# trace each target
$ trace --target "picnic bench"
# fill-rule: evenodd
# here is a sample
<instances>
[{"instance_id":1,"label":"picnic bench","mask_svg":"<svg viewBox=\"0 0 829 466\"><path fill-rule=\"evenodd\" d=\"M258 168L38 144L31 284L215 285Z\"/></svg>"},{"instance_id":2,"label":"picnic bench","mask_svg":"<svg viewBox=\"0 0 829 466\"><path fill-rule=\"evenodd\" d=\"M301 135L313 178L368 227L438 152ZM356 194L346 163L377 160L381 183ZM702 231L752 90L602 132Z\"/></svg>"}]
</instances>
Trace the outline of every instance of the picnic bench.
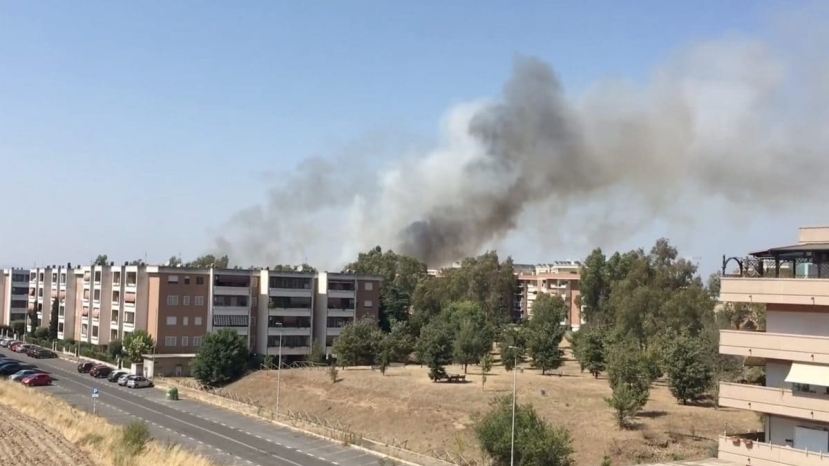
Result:
<instances>
[{"instance_id":1,"label":"picnic bench","mask_svg":"<svg viewBox=\"0 0 829 466\"><path fill-rule=\"evenodd\" d=\"M465 381L465 377L467 376L460 374L448 374L446 377L447 382L452 383L466 382Z\"/></svg>"}]
</instances>

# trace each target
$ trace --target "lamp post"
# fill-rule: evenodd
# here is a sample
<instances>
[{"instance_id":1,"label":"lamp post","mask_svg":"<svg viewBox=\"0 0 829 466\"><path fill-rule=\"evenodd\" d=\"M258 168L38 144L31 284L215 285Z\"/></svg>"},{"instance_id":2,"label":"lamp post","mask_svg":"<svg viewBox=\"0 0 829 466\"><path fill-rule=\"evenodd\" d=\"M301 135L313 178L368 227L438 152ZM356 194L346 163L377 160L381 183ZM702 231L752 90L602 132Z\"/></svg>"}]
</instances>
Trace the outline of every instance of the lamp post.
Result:
<instances>
[{"instance_id":1,"label":"lamp post","mask_svg":"<svg viewBox=\"0 0 829 466\"><path fill-rule=\"evenodd\" d=\"M514 458L515 436L515 429L516 407L516 395L517 377L516 379L517 371L517 356L518 354L516 346L509 346L509 348L514 350L513 385L512 413L511 440L511 447L510 466L514 466Z\"/></svg>"},{"instance_id":2,"label":"lamp post","mask_svg":"<svg viewBox=\"0 0 829 466\"><path fill-rule=\"evenodd\" d=\"M282 355L282 323L276 323L276 328L279 328L279 338L278 361L277 383L276 402L276 415L277 421L279 418L279 401L281 381Z\"/></svg>"}]
</instances>

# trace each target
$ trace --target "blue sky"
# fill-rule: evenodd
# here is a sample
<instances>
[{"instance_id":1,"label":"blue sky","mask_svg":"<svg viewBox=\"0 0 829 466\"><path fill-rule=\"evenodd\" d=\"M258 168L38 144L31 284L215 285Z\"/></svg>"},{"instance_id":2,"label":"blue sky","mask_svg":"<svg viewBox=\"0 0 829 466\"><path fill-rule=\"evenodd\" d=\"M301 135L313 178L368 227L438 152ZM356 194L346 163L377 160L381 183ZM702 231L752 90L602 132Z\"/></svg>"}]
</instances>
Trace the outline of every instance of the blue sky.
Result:
<instances>
[{"instance_id":1,"label":"blue sky","mask_svg":"<svg viewBox=\"0 0 829 466\"><path fill-rule=\"evenodd\" d=\"M454 104L498 93L516 53L538 56L555 66L568 92L579 92L595 80L617 76L641 81L652 67L678 46L736 31L754 33L762 28L770 13L793 2L723 1L645 2L594 1L568 2L391 2L369 1L317 2L108 2L0 1L0 182L4 196L0 226L0 265L88 261L100 251L120 262L145 256L154 262L178 253L191 258L212 246L213 232L239 208L262 201L266 188L291 172L298 161L338 149L370 132L399 131L426 142L435 138L439 119ZM771 223L761 222L724 236L716 225L702 229L699 236L718 238L680 240L685 254L702 256L710 269L722 252L741 253L753 247L793 241L797 224L811 219L797 217ZM533 261L579 256L583 251L512 252L518 260ZM649 246L662 233L657 225L633 239Z\"/></svg>"}]
</instances>

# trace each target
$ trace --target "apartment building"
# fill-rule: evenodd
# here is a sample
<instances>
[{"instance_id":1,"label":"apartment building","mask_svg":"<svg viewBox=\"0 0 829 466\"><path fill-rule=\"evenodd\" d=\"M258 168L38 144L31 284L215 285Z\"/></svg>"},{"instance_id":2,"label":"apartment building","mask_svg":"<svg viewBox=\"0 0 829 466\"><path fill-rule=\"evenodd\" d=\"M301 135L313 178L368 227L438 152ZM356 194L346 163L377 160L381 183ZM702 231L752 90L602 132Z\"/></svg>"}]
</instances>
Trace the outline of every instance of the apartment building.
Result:
<instances>
[{"instance_id":1,"label":"apartment building","mask_svg":"<svg viewBox=\"0 0 829 466\"><path fill-rule=\"evenodd\" d=\"M719 402L721 406L753 411L763 415L763 429L759 432L750 432L737 426L727 426L719 441L719 458L730 462L760 466L787 465L812 466L829 465L829 227L802 227L796 244L752 252L746 257L723 257L723 276L721 282L720 301L736 303L757 303L766 305L766 327L763 331L721 330L719 353L744 357L747 364L764 366L766 370L765 385L755 385L721 382L719 389Z\"/></svg>"},{"instance_id":2,"label":"apartment building","mask_svg":"<svg viewBox=\"0 0 829 466\"><path fill-rule=\"evenodd\" d=\"M29 270L19 269L5 269L0 276L0 324L9 326L11 322L25 320L29 302Z\"/></svg>"},{"instance_id":3,"label":"apartment building","mask_svg":"<svg viewBox=\"0 0 829 466\"><path fill-rule=\"evenodd\" d=\"M516 317L531 318L533 303L539 294L553 294L562 298L568 304L568 312L561 324L575 331L584 323L582 316L581 307L577 304L580 293L580 269L582 264L577 261L556 261L551 263L532 266L522 265L516 267L516 277L517 285L513 312Z\"/></svg>"}]
</instances>

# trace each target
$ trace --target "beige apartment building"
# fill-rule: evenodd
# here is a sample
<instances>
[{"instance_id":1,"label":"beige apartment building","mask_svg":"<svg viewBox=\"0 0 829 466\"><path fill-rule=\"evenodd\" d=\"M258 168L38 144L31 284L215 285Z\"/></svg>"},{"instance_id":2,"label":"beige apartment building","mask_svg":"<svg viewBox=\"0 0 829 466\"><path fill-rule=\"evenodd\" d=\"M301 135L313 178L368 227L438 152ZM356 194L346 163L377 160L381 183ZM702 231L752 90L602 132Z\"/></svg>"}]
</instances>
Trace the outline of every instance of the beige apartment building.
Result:
<instances>
[{"instance_id":1,"label":"beige apartment building","mask_svg":"<svg viewBox=\"0 0 829 466\"><path fill-rule=\"evenodd\" d=\"M556 261L549 264L540 264L533 266L516 266L517 289L514 309L514 313L523 318L531 318L533 303L539 294L553 294L559 296L567 303L568 312L562 324L575 331L584 323L581 308L577 303L580 295L580 269L582 264L577 261Z\"/></svg>"},{"instance_id":2,"label":"beige apartment building","mask_svg":"<svg viewBox=\"0 0 829 466\"><path fill-rule=\"evenodd\" d=\"M746 364L766 366L765 386L720 382L719 401L720 406L749 410L764 415L762 432L750 432L737 426L727 426L718 446L720 460L755 466L825 466L829 465L829 227L800 227L797 244L751 252L747 258L723 258L723 273L720 296L721 301L736 303L758 303L767 305L765 331L723 330L720 335L720 354L746 357ZM736 269L734 273L726 275L728 267Z\"/></svg>"},{"instance_id":3,"label":"beige apartment building","mask_svg":"<svg viewBox=\"0 0 829 466\"><path fill-rule=\"evenodd\" d=\"M7 269L2 271L2 275L0 275L0 324L9 326L11 322L26 320L27 312L29 304L29 270L23 269Z\"/></svg>"}]
</instances>

